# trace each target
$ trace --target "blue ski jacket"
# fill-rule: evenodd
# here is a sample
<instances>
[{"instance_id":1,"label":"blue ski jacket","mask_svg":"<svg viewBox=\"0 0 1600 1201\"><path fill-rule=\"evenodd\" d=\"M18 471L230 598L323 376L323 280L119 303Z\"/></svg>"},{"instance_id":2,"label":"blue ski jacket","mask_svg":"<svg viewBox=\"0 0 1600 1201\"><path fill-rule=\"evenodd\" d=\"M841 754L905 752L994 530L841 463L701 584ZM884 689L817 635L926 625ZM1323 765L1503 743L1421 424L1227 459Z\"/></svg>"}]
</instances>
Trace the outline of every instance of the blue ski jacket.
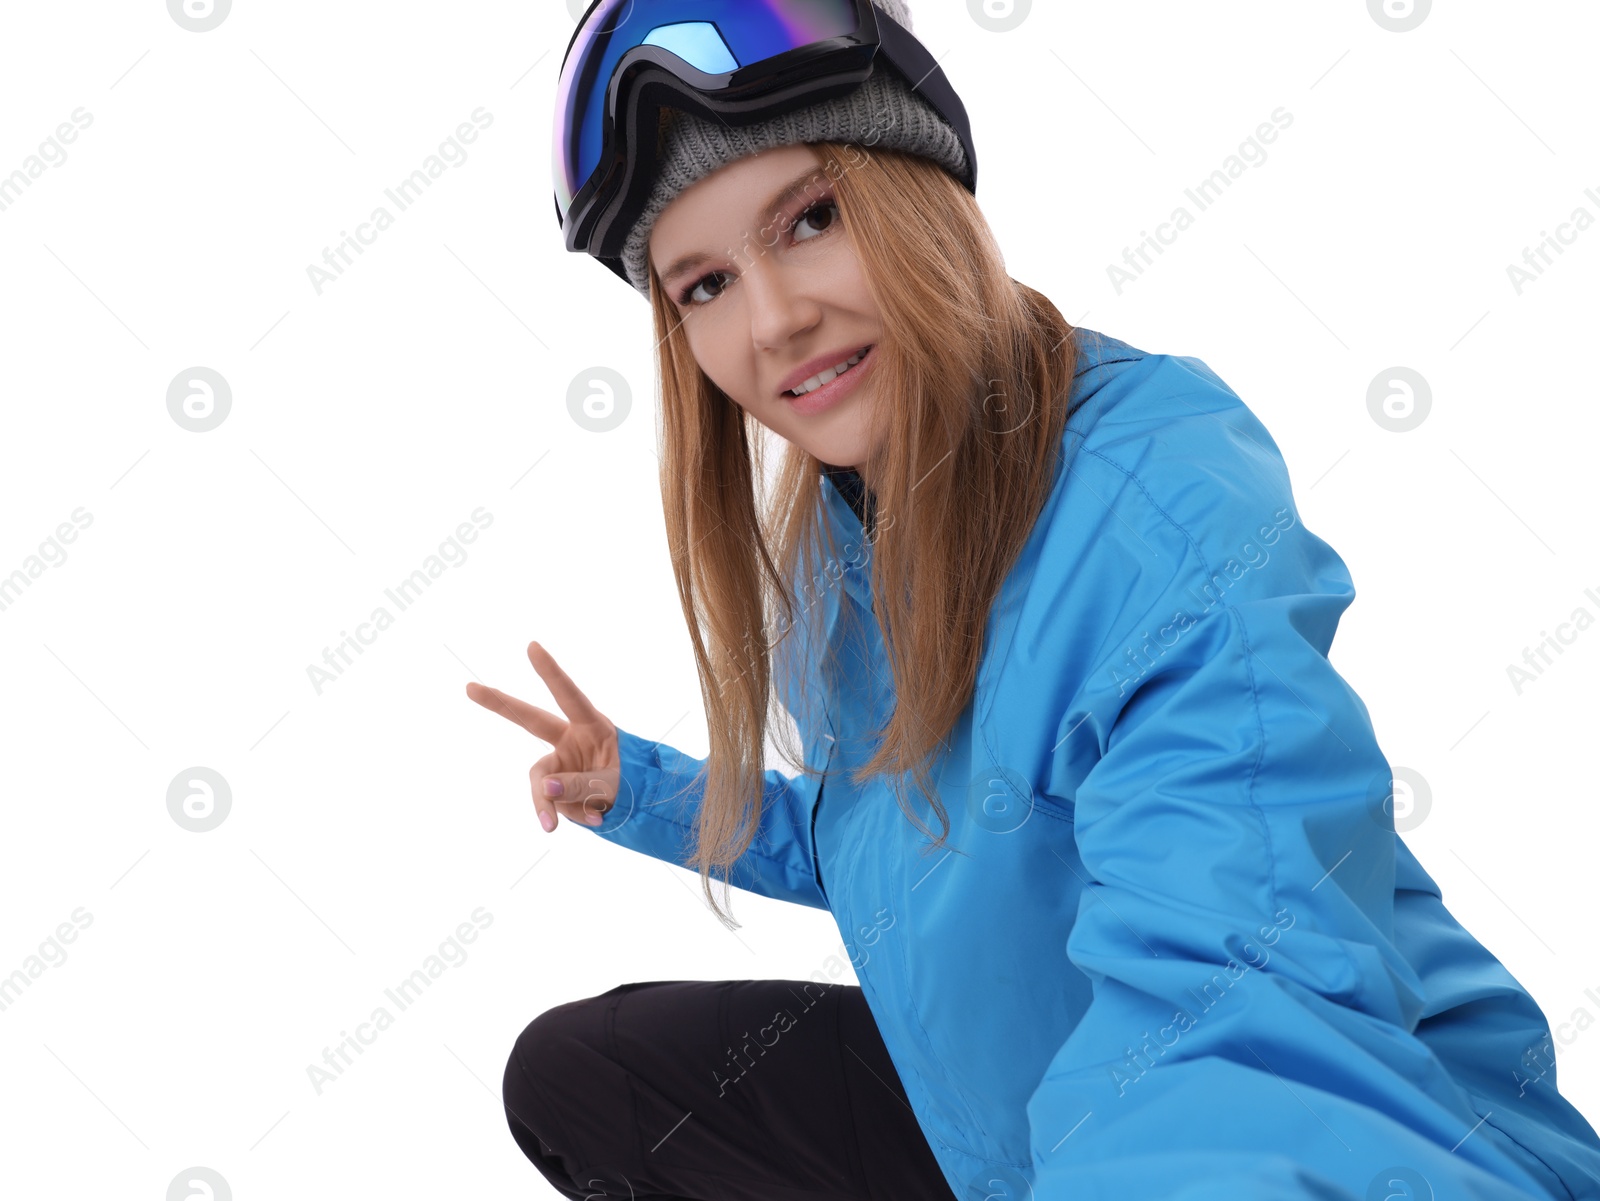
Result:
<instances>
[{"instance_id":1,"label":"blue ski jacket","mask_svg":"<svg viewBox=\"0 0 1600 1201\"><path fill-rule=\"evenodd\" d=\"M940 850L908 821L882 777L857 788L846 772L867 759L894 695L870 594L872 536L829 473L821 487L840 559L812 591L829 639L855 639L838 658L861 669L832 680L816 665L779 687L820 779L767 771L760 830L729 879L752 892L830 911L917 1117L956 1197L1052 1201L1427 1198L1484 1201L1600 1199L1600 1136L1558 1091L1549 1023L1529 992L1446 910L1438 887L1393 828L1392 774L1363 702L1327 659L1338 620L1356 594L1345 562L1301 522L1280 450L1257 416L1198 358L1148 354L1094 331L1078 330L1079 361L1053 489L988 618L978 680L934 776L952 828ZM623 784L597 836L686 867L705 761L618 729ZM914 787L908 794L931 829L939 825Z\"/></svg>"}]
</instances>

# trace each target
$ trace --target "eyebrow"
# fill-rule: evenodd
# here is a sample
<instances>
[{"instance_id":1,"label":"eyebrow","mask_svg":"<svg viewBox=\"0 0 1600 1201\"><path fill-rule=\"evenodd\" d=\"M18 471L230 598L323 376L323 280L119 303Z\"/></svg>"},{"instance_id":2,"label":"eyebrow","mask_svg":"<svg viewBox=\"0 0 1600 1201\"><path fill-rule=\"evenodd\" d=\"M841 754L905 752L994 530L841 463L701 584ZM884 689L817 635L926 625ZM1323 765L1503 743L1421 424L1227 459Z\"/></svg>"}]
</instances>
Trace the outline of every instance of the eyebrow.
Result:
<instances>
[{"instance_id":1,"label":"eyebrow","mask_svg":"<svg viewBox=\"0 0 1600 1201\"><path fill-rule=\"evenodd\" d=\"M798 195L806 191L818 174L826 174L822 166L816 165L791 181L770 199L764 207L757 211L762 214L768 214L783 207ZM664 286L681 274L710 260L714 256L702 251L696 251L682 256L669 265L665 271L658 273Z\"/></svg>"}]
</instances>

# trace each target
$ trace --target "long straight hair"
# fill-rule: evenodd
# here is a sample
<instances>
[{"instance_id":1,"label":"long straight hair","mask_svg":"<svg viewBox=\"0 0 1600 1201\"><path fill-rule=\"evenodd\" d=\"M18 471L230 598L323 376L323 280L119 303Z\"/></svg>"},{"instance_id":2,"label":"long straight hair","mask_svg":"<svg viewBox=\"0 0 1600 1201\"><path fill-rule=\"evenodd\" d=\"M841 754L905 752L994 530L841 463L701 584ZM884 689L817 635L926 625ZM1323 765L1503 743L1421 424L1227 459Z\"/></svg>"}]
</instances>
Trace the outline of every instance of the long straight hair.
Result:
<instances>
[{"instance_id":1,"label":"long straight hair","mask_svg":"<svg viewBox=\"0 0 1600 1201\"><path fill-rule=\"evenodd\" d=\"M873 756L854 773L854 784L886 774L903 812L924 835L933 833L907 803L903 777L911 772L942 826L930 849L942 846L951 829L931 772L974 688L989 609L1049 496L1076 363L1073 328L1046 296L1009 277L1000 249L973 195L933 160L904 152L828 142L813 144L882 323L872 386L877 452L862 468L876 499L871 565L873 605L889 663L895 705ZM787 441L769 487L762 427L703 374L652 264L650 282L662 396L660 478L671 561L697 664L711 740L690 866L699 870L706 899L725 926L738 926L718 905L709 885L712 866L726 872L750 846L761 823L769 711L779 673L797 673L796 646L820 646L818 592L837 585L839 559L822 507L821 461ZM814 775L786 737L773 741L789 766ZM834 647L827 648L834 679L842 678Z\"/></svg>"}]
</instances>

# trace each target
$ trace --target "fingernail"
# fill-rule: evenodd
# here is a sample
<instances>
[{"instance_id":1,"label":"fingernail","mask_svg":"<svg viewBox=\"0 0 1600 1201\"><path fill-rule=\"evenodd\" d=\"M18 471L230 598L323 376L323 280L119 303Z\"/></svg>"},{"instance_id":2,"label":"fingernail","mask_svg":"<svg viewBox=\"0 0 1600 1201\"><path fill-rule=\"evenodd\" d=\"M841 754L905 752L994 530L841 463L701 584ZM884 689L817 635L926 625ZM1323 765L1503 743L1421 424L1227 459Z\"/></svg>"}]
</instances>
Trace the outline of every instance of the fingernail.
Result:
<instances>
[{"instance_id":1,"label":"fingernail","mask_svg":"<svg viewBox=\"0 0 1600 1201\"><path fill-rule=\"evenodd\" d=\"M544 783L544 787L545 795L553 797L563 796L564 792L564 786L561 780L554 778L547 778Z\"/></svg>"},{"instance_id":2,"label":"fingernail","mask_svg":"<svg viewBox=\"0 0 1600 1201\"><path fill-rule=\"evenodd\" d=\"M586 817L587 824L594 826L598 826L602 824L604 820L604 814L592 813Z\"/></svg>"},{"instance_id":3,"label":"fingernail","mask_svg":"<svg viewBox=\"0 0 1600 1201\"><path fill-rule=\"evenodd\" d=\"M548 811L540 813L540 822L544 829L548 833L554 830L555 823L555 819Z\"/></svg>"}]
</instances>

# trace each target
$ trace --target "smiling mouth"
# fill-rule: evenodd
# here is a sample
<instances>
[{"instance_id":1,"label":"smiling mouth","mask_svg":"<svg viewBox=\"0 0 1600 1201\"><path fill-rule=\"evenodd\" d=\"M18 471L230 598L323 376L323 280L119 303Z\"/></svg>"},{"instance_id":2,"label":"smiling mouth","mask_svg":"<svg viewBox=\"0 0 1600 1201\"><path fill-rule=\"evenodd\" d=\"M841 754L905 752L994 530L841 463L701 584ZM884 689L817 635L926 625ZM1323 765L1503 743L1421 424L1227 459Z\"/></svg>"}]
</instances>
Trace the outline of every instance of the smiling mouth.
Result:
<instances>
[{"instance_id":1,"label":"smiling mouth","mask_svg":"<svg viewBox=\"0 0 1600 1201\"><path fill-rule=\"evenodd\" d=\"M805 381L794 389L786 391L783 395L793 398L799 398L831 382L837 377L850 371L861 362L872 349L872 344L857 351L847 360Z\"/></svg>"}]
</instances>

